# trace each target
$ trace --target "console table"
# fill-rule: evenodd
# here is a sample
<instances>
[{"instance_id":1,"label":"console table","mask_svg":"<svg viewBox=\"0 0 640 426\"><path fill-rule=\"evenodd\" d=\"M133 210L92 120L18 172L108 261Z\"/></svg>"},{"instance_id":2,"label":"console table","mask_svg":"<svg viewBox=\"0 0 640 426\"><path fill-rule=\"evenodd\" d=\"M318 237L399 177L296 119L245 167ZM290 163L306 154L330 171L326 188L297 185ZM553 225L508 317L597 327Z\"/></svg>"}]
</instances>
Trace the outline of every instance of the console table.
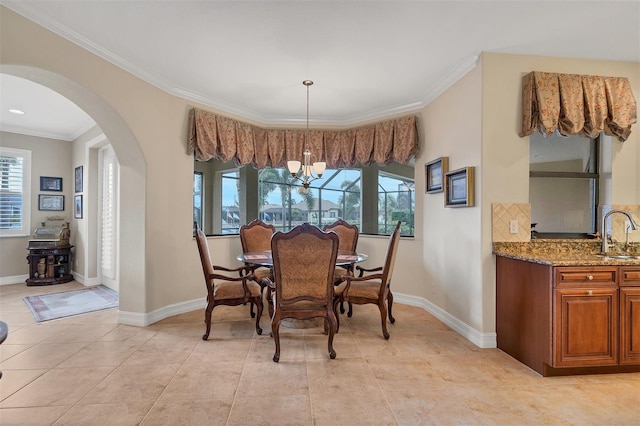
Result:
<instances>
[{"instance_id":1,"label":"console table","mask_svg":"<svg viewBox=\"0 0 640 426\"><path fill-rule=\"evenodd\" d=\"M26 281L27 286L38 286L65 283L73 280L71 269L73 258L73 245L63 245L59 246L28 246L29 253L27 257L27 261L29 265L29 277Z\"/></svg>"}]
</instances>

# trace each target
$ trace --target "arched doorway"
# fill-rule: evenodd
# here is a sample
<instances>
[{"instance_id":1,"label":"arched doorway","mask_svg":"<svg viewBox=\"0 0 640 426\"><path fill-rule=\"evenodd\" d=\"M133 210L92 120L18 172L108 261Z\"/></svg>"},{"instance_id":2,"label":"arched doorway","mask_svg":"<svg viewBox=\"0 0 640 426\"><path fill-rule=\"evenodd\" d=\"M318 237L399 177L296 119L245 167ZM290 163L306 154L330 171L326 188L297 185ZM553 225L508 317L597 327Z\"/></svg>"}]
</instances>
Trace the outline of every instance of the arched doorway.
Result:
<instances>
[{"instance_id":1,"label":"arched doorway","mask_svg":"<svg viewBox=\"0 0 640 426\"><path fill-rule=\"evenodd\" d=\"M45 70L28 66L3 65L2 72L32 81L54 90L80 107L95 121L111 144L120 166L120 179L128 184L122 187L119 196L120 202L118 211L121 221L118 233L121 249L118 253L118 262L120 282L120 305L118 319L120 323L135 325L144 325L144 315L146 311L145 250L145 203L140 201L146 199L146 165L138 142L124 120L107 102L85 87L61 75ZM98 250L89 250L94 254L87 254L95 256ZM96 222L87 226L97 226Z\"/></svg>"}]
</instances>

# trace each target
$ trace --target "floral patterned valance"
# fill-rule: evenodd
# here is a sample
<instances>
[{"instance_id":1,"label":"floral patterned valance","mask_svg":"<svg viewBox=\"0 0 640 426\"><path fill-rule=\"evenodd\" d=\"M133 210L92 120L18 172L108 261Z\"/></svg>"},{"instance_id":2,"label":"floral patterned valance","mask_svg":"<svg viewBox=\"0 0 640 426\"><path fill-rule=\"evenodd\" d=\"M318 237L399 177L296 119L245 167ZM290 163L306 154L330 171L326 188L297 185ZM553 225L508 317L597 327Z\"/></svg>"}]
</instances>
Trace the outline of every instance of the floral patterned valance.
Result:
<instances>
[{"instance_id":1,"label":"floral patterned valance","mask_svg":"<svg viewBox=\"0 0 640 426\"><path fill-rule=\"evenodd\" d=\"M626 141L631 131L631 125L637 122L636 102L627 78L538 72L532 72L523 77L522 88L522 99L523 115L521 137L530 135L537 130L548 136L556 132L566 136L578 134L594 138L603 130L607 135L614 135L621 141Z\"/></svg>"},{"instance_id":2,"label":"floral patterned valance","mask_svg":"<svg viewBox=\"0 0 640 426\"><path fill-rule=\"evenodd\" d=\"M198 109L193 109L190 113L188 140L188 154L194 154L197 161L205 161L215 157L224 162L233 160L239 165L251 164L258 169L269 167L285 167L288 160L302 160L306 129L266 129ZM312 154L311 161L326 161L328 168L351 167L376 163L381 165L395 161L401 164L406 164L418 153L418 139L416 116L406 116L355 128L339 130L309 130L308 147Z\"/></svg>"}]
</instances>

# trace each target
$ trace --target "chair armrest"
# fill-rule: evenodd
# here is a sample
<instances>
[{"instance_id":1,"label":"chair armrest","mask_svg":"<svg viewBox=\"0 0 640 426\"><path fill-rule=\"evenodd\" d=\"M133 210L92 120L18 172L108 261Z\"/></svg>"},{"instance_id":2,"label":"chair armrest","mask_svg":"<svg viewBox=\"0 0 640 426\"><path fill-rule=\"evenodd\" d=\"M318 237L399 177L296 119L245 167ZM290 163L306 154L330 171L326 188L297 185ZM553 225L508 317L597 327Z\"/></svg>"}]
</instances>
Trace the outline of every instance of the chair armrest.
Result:
<instances>
[{"instance_id":1,"label":"chair armrest","mask_svg":"<svg viewBox=\"0 0 640 426\"><path fill-rule=\"evenodd\" d=\"M245 276L236 277L232 277L225 275L214 273L208 276L209 279L215 279L227 281L241 281L245 280L246 282L247 277Z\"/></svg>"},{"instance_id":2,"label":"chair armrest","mask_svg":"<svg viewBox=\"0 0 640 426\"><path fill-rule=\"evenodd\" d=\"M359 272L359 277L362 277L364 272L371 272L382 271L383 269L383 267L382 266L370 269L359 266L356 266L356 268Z\"/></svg>"},{"instance_id":3,"label":"chair armrest","mask_svg":"<svg viewBox=\"0 0 640 426\"><path fill-rule=\"evenodd\" d=\"M238 272L240 277L248 275L251 271L251 270L247 265L234 268L229 268L222 266L216 265L212 265L213 269L216 270L224 271L229 272Z\"/></svg>"},{"instance_id":4,"label":"chair armrest","mask_svg":"<svg viewBox=\"0 0 640 426\"><path fill-rule=\"evenodd\" d=\"M371 274L371 275L355 277L350 276L346 276L345 279L348 283L348 285L352 282L364 281L368 281L377 279L382 280L384 276L383 274Z\"/></svg>"}]
</instances>

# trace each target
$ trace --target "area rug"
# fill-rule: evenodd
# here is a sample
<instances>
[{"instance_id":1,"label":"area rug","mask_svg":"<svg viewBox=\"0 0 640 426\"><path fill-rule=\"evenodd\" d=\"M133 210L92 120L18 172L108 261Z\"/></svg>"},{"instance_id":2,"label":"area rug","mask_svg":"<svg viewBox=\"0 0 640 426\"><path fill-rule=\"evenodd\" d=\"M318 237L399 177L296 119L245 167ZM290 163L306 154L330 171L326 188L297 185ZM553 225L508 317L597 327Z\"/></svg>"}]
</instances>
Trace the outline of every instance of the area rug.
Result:
<instances>
[{"instance_id":1,"label":"area rug","mask_svg":"<svg viewBox=\"0 0 640 426\"><path fill-rule=\"evenodd\" d=\"M37 322L41 322L103 310L118 307L119 303L118 293L111 289L103 285L99 285L83 289L54 293L32 296L25 296L23 299L29 308Z\"/></svg>"}]
</instances>

